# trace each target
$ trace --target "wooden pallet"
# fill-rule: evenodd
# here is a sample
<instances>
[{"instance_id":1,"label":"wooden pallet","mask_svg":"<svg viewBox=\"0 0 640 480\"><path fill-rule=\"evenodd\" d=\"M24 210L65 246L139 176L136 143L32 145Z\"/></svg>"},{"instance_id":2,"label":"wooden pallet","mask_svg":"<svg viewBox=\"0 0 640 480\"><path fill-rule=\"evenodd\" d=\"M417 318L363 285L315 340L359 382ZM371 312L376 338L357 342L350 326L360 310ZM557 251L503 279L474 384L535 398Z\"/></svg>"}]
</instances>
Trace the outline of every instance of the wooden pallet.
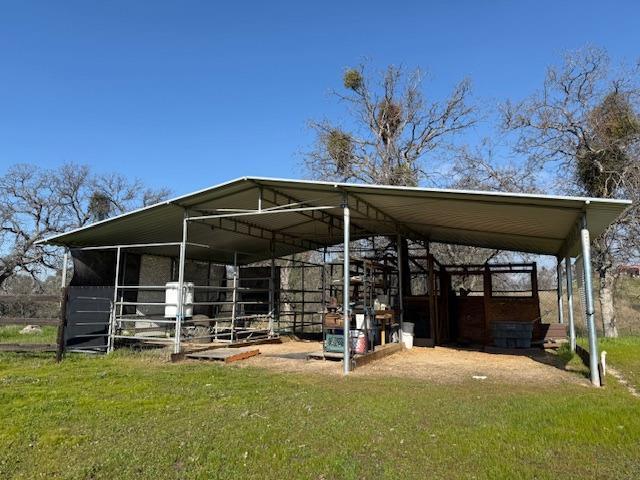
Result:
<instances>
[{"instance_id":1,"label":"wooden pallet","mask_svg":"<svg viewBox=\"0 0 640 480\"><path fill-rule=\"evenodd\" d=\"M191 353L186 355L186 358L199 360L220 361L227 363L243 360L257 355L260 353L259 349L243 348L219 348L210 350Z\"/></svg>"}]
</instances>

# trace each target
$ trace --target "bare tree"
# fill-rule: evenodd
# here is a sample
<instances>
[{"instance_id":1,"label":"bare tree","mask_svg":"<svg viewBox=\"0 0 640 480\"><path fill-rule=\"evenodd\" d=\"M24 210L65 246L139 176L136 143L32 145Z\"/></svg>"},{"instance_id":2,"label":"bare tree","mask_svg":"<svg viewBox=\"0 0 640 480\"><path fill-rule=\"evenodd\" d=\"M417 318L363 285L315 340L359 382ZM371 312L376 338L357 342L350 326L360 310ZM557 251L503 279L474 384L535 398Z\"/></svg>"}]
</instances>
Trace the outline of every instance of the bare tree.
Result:
<instances>
[{"instance_id":1,"label":"bare tree","mask_svg":"<svg viewBox=\"0 0 640 480\"><path fill-rule=\"evenodd\" d=\"M0 287L12 275L20 273L29 275L38 282L46 270L59 268L59 249L35 243L43 238L88 224L142 205L146 201L165 198L169 192L165 189L157 190L145 189L139 180L130 181L118 174L101 175L92 173L88 166L68 164L54 170L43 169L34 165L19 164L10 168L0 179Z\"/></svg>"},{"instance_id":2,"label":"bare tree","mask_svg":"<svg viewBox=\"0 0 640 480\"><path fill-rule=\"evenodd\" d=\"M305 165L311 177L378 184L403 185L414 186L431 179L441 164L426 165L427 155L451 146L455 135L474 125L476 121L474 107L469 104L470 84L468 80L461 81L443 101L426 101L422 89L422 76L419 70L407 73L398 67L390 66L377 78L368 74L362 65L345 71L343 78L344 92L333 91L333 95L346 105L352 121L352 128L348 129L328 121L315 121L310 124L316 135L315 147L305 155ZM411 285L408 260L408 243L404 239L401 245L404 255L405 288L409 290Z\"/></svg>"},{"instance_id":3,"label":"bare tree","mask_svg":"<svg viewBox=\"0 0 640 480\"><path fill-rule=\"evenodd\" d=\"M640 93L637 82L637 71L623 69L612 71L607 53L603 50L590 47L566 55L562 66L549 68L541 91L518 103L507 103L503 110L503 126L506 131L516 133L515 151L528 157L531 167L539 169L548 167L556 170L560 184L578 193L606 198L625 197L634 200L634 206L599 238L594 241L594 266L600 277L600 298L605 336L617 336L613 291L616 279L615 264L637 256L640 243L638 232L640 190L640 157L639 153L640 121L637 112Z\"/></svg>"},{"instance_id":4,"label":"bare tree","mask_svg":"<svg viewBox=\"0 0 640 480\"><path fill-rule=\"evenodd\" d=\"M470 84L466 79L460 82L444 101L426 101L422 89L422 76L419 70L408 73L397 67L389 66L380 78L371 79L363 66L346 70L343 77L345 92L333 92L334 96L347 105L352 122L350 129L328 121L315 121L310 124L316 135L316 147L305 155L305 164L310 175L316 178L327 178L368 183L399 185L415 185L432 177L439 164L426 165L426 155L450 146L455 135L475 124L475 108L469 104Z\"/></svg>"},{"instance_id":5,"label":"bare tree","mask_svg":"<svg viewBox=\"0 0 640 480\"><path fill-rule=\"evenodd\" d=\"M531 193L540 192L542 187L541 180L530 163L526 162L504 161L499 161L495 152L496 147L490 139L484 139L474 149L466 146L456 149L453 162L448 177L451 181L446 185L451 188L484 191L492 191L522 193Z\"/></svg>"}]
</instances>

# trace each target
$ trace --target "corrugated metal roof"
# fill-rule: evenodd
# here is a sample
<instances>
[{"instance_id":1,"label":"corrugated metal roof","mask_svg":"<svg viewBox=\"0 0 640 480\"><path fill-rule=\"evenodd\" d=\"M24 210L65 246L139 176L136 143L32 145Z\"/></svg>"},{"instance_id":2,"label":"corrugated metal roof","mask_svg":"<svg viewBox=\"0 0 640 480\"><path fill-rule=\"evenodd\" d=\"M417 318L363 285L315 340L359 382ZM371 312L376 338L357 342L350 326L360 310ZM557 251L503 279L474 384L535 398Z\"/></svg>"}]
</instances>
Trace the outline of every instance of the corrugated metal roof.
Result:
<instances>
[{"instance_id":1,"label":"corrugated metal roof","mask_svg":"<svg viewBox=\"0 0 640 480\"><path fill-rule=\"evenodd\" d=\"M386 186L250 177L244 177L45 239L46 243L76 247L117 245L180 241L185 209L190 216L211 214L224 209L257 209L260 192L262 197L262 208L299 202L306 206L336 206L331 210L243 216L238 224L228 220L210 220L189 224L189 242L210 245L210 250L194 247L190 249L190 256L224 262L230 261L233 251L241 252L246 262L269 258L270 237L276 234L275 253L279 256L303 250L302 242L306 246L334 245L342 241L342 211L340 207L346 194L351 209L353 238L400 233L416 239L542 254L559 255L566 246L570 254L577 254L577 240L572 233L584 212L592 235L598 236L630 205L630 201L590 198Z\"/></svg>"}]
</instances>

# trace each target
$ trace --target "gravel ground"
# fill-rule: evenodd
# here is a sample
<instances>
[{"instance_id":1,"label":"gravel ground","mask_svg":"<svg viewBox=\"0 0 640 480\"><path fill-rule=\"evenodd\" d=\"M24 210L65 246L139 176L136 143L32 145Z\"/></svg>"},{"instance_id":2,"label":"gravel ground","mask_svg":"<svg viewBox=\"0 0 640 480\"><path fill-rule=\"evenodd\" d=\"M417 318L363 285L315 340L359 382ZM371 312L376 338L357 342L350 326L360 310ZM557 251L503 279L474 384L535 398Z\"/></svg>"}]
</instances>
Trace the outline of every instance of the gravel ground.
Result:
<instances>
[{"instance_id":1,"label":"gravel ground","mask_svg":"<svg viewBox=\"0 0 640 480\"><path fill-rule=\"evenodd\" d=\"M451 384L469 381L477 381L518 384L559 384L568 382L588 384L587 380L579 374L565 370L554 353L532 350L522 352L490 353L474 350L445 347L427 348L416 348L404 350L361 367L352 372L354 376L378 376L423 379L433 383ZM289 341L281 344L259 345L260 355L232 365L240 368L250 366L285 372L302 372L341 375L341 362L305 359L308 353L322 351L322 344L318 342Z\"/></svg>"}]
</instances>

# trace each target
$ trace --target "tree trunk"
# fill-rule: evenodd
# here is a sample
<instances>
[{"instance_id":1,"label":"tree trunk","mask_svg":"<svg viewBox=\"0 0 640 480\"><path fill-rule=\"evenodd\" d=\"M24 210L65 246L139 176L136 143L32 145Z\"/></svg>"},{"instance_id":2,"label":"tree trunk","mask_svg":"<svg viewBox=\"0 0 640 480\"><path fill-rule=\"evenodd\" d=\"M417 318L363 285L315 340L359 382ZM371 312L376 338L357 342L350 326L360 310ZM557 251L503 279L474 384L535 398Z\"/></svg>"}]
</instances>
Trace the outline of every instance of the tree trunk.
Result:
<instances>
[{"instance_id":1,"label":"tree trunk","mask_svg":"<svg viewBox=\"0 0 640 480\"><path fill-rule=\"evenodd\" d=\"M618 332L616 322L615 305L614 296L616 279L614 274L608 269L601 273L600 280L599 298L601 309L602 320L603 324L604 336L610 338L614 338L618 337Z\"/></svg>"},{"instance_id":2,"label":"tree trunk","mask_svg":"<svg viewBox=\"0 0 640 480\"><path fill-rule=\"evenodd\" d=\"M7 280L14 274L15 268L5 267L0 272L0 288L3 288L2 287Z\"/></svg>"}]
</instances>

